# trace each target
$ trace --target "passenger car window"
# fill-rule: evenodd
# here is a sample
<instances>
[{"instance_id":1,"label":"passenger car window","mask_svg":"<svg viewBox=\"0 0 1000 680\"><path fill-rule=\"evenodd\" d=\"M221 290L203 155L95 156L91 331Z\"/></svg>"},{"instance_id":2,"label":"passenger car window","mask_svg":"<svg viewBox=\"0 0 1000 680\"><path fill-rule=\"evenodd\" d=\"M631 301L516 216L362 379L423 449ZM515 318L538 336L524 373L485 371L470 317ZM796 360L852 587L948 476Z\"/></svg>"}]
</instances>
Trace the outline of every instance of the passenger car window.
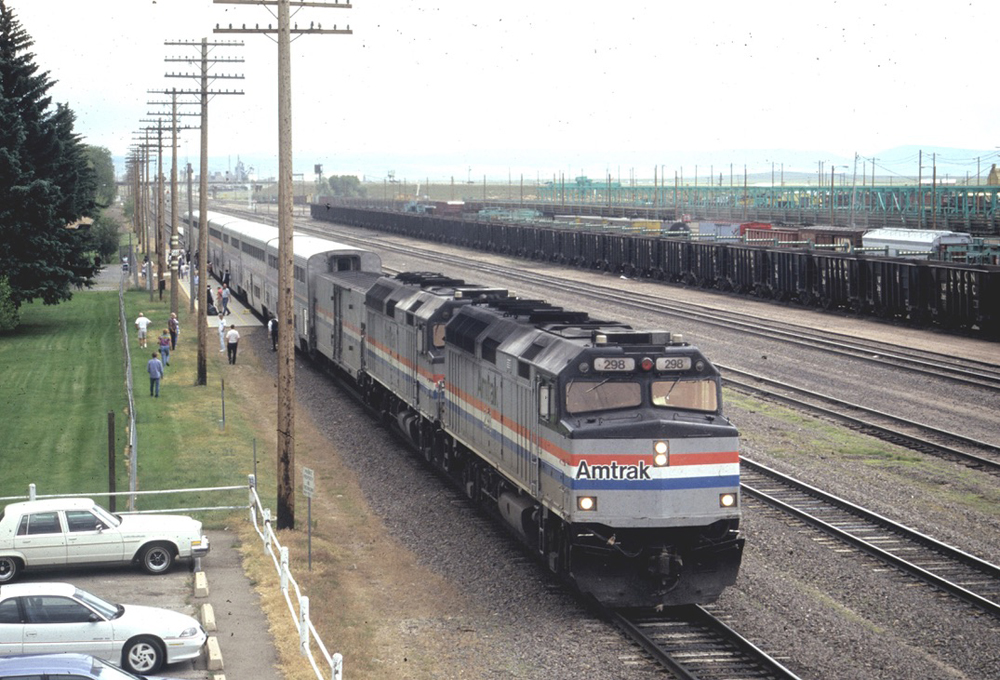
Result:
<instances>
[{"instance_id":1,"label":"passenger car window","mask_svg":"<svg viewBox=\"0 0 1000 680\"><path fill-rule=\"evenodd\" d=\"M47 512L43 513L35 513L25 516L20 523L18 530L18 535L33 535L61 533L62 529L56 512Z\"/></svg>"},{"instance_id":2,"label":"passenger car window","mask_svg":"<svg viewBox=\"0 0 1000 680\"><path fill-rule=\"evenodd\" d=\"M93 531L106 528L104 524L88 511L66 511L66 518L69 532Z\"/></svg>"},{"instance_id":3,"label":"passenger car window","mask_svg":"<svg viewBox=\"0 0 1000 680\"><path fill-rule=\"evenodd\" d=\"M30 623L69 623L88 622L94 613L88 608L77 602L68 598L51 596L24 597L27 618Z\"/></svg>"},{"instance_id":4,"label":"passenger car window","mask_svg":"<svg viewBox=\"0 0 1000 680\"><path fill-rule=\"evenodd\" d=\"M16 599L10 599L0 604L0 623L19 623L21 622L19 610Z\"/></svg>"}]
</instances>

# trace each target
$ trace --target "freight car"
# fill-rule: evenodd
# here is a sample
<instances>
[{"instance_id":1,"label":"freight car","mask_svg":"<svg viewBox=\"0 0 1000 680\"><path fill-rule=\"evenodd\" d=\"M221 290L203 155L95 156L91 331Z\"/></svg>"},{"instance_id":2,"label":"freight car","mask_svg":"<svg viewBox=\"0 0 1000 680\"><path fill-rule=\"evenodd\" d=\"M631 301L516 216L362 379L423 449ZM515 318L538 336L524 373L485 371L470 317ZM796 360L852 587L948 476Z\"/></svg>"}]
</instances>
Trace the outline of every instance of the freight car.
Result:
<instances>
[{"instance_id":1,"label":"freight car","mask_svg":"<svg viewBox=\"0 0 1000 680\"><path fill-rule=\"evenodd\" d=\"M886 255L894 257L904 253L908 255L921 254L932 257L940 258L950 246L962 246L969 247L972 243L971 234L942 230L904 229L892 229L888 228L872 230L866 233L863 238L863 247L868 248L886 248Z\"/></svg>"},{"instance_id":2,"label":"freight car","mask_svg":"<svg viewBox=\"0 0 1000 680\"><path fill-rule=\"evenodd\" d=\"M559 248L542 259L624 275L654 279L890 319L903 320L916 325L931 324L941 328L974 330L990 337L1000 334L1000 267L879 257L863 253L845 254L824 249L751 245L606 231L566 230L566 234L542 247ZM503 232L484 232L485 223L429 219L393 212L341 206L313 205L313 218L344 224L391 231L395 233L456 244L473 240L478 251L504 253L518 252L519 244L538 242L526 231L539 228L528 224L505 224ZM770 225L748 224L746 231L766 236ZM845 231L843 236L822 237L856 239L856 232ZM799 230L790 236L801 246Z\"/></svg>"},{"instance_id":3,"label":"freight car","mask_svg":"<svg viewBox=\"0 0 1000 680\"><path fill-rule=\"evenodd\" d=\"M512 296L505 289L484 287L436 274L416 273L382 276L373 253L296 233L294 245L297 266L296 325L299 348L355 386L367 406L404 435L426 460L450 477L472 499L502 520L546 566L607 606L646 607L713 602L736 578L741 560L738 431L723 414L720 373L702 353L673 332L636 330L623 324ZM238 295L263 315L267 296L252 296L246 282L259 249L269 264L278 232L272 227L210 214L211 257L240 276ZM262 270L267 290L276 271Z\"/></svg>"}]
</instances>

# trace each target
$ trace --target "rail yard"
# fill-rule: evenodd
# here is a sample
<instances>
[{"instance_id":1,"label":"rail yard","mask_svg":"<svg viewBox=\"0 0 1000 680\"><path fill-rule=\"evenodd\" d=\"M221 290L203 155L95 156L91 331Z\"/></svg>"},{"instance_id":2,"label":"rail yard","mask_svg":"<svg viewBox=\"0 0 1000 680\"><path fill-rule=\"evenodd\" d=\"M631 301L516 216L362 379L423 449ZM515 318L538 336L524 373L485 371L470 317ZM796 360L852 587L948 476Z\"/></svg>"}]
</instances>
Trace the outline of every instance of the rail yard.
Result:
<instances>
[{"instance_id":1,"label":"rail yard","mask_svg":"<svg viewBox=\"0 0 1000 680\"><path fill-rule=\"evenodd\" d=\"M498 285L574 307L585 305L642 326L680 329L718 364L730 386L727 409L743 435L745 557L738 581L707 609L772 661L743 661L776 677L988 676L998 671L991 641L996 631L996 565L1000 551L996 530L994 452L997 407L995 344L981 340L787 307L762 306L758 301L714 296L692 289L662 289L647 282L523 261L333 225L337 240L356 239L379 252L388 270L434 270ZM524 565L517 579L497 578L482 592L480 557L452 544L434 546L404 537L420 535L421 522L447 523L443 531L465 537L471 509L461 510L452 522L391 499L385 470L375 472L362 451L344 454L364 471L360 481L409 547L447 573L475 600L530 619L541 629L547 629L546 616L590 618L571 603L544 595L552 611L522 610L525 589L546 588L544 577ZM676 647L678 638L690 637L678 623L642 621L657 630L658 644L698 669L691 677L724 677L733 647ZM593 622L585 625L602 642L593 662L615 677L646 677L656 669L658 651L634 660L618 644L607 642L608 631ZM588 642L554 637L527 646L550 657L580 653ZM882 419L915 421L936 432L925 436L913 432L914 425L870 423L877 416L858 414L864 407ZM806 504L815 516L822 491L840 504L811 519L793 506ZM810 405L783 406L789 391L821 393ZM792 491L777 491L777 474L791 476L804 500L791 501ZM297 230L322 232L332 226L299 221ZM902 528L886 528L879 518L903 524ZM927 536L947 545L929 548ZM483 551L480 539L467 539Z\"/></svg>"}]
</instances>

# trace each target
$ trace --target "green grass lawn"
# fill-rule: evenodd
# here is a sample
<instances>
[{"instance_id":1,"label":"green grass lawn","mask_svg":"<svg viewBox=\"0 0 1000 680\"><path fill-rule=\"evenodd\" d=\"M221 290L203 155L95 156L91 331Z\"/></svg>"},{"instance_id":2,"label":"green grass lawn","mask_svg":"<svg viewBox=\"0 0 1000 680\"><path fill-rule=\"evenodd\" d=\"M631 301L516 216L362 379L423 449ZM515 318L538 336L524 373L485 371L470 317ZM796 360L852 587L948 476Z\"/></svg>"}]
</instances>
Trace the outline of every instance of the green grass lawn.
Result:
<instances>
[{"instance_id":1,"label":"green grass lawn","mask_svg":"<svg viewBox=\"0 0 1000 680\"><path fill-rule=\"evenodd\" d=\"M0 336L0 461L0 496L27 495L29 483L35 483L39 494L73 493L97 496L108 489L108 411L115 412L116 490L128 491L127 432L128 420L124 361L117 292L82 291L58 306L26 305L21 310L22 324L12 333ZM223 363L217 350L208 352L208 386L196 386L197 332L194 319L187 314L187 298L180 307L181 337L161 385L159 398L150 398L146 365L169 316L169 293L151 303L147 291L126 292L126 316L135 390L138 490L202 487L244 484L253 468L253 426L241 417L237 395L227 394L226 429L221 428ZM246 492L204 493L182 496L139 496L139 510L246 503ZM152 319L147 350L140 349L133 324L140 311ZM260 487L274 489L272 465L262 465ZM218 343L210 336L210 350ZM117 509L126 507L120 497Z\"/></svg>"},{"instance_id":2,"label":"green grass lawn","mask_svg":"<svg viewBox=\"0 0 1000 680\"><path fill-rule=\"evenodd\" d=\"M0 476L0 496L27 494L29 483L36 483L39 493L68 493L80 490L100 490L108 487L108 411L115 412L116 452L120 456L125 444L124 393L124 371L118 321L118 294L89 292L75 295L72 302L53 306L31 304L21 307L22 323L14 332L0 336L0 437L4 472ZM117 476L119 486L126 480L123 468Z\"/></svg>"}]
</instances>

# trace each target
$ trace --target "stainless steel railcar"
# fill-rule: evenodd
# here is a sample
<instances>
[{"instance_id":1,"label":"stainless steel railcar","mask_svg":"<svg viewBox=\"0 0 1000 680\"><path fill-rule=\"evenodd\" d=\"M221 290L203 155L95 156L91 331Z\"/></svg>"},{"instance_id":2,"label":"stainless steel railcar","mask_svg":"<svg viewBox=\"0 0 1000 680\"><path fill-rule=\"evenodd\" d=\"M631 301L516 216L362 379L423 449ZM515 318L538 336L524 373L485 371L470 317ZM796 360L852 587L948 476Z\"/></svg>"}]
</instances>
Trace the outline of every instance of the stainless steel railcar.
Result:
<instances>
[{"instance_id":1,"label":"stainless steel railcar","mask_svg":"<svg viewBox=\"0 0 1000 680\"><path fill-rule=\"evenodd\" d=\"M585 313L564 311L540 301L511 298L504 290L477 286L435 275L413 274L379 278L353 273L320 275L319 313L333 318L330 361L358 382L367 403L403 431L423 454L462 485L469 495L506 520L518 536L556 572L566 575L583 591L613 606L650 606L713 602L736 577L741 559L738 430L723 416L719 373L698 350L667 332L640 332L622 324L592 320Z\"/></svg>"},{"instance_id":2,"label":"stainless steel railcar","mask_svg":"<svg viewBox=\"0 0 1000 680\"><path fill-rule=\"evenodd\" d=\"M278 228L216 212L206 212L209 249L208 260L217 276L228 270L230 274L230 289L248 306L265 318L277 310L278 290ZM304 349L312 350L320 338L328 338L330 319L316 310L317 275L329 272L381 272L381 258L373 251L296 232L293 236L294 264L294 307L296 344ZM195 239L199 225L199 215L197 211L185 219Z\"/></svg>"}]
</instances>

